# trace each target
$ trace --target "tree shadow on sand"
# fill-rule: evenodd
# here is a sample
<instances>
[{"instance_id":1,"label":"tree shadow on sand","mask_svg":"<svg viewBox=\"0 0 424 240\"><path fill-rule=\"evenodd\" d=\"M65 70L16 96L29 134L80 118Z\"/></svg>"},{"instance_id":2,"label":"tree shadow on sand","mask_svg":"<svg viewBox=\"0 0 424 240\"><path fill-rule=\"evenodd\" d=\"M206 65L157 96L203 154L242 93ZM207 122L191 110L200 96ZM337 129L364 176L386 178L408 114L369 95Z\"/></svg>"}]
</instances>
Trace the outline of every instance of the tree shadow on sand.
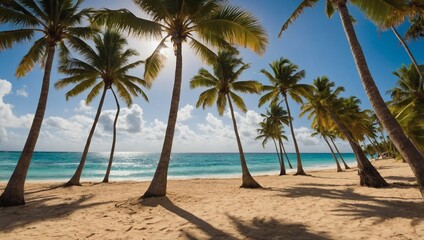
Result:
<instances>
[{"instance_id":1,"label":"tree shadow on sand","mask_svg":"<svg viewBox=\"0 0 424 240\"><path fill-rule=\"evenodd\" d=\"M50 204L46 204L46 202L62 198L52 196L32 197L27 198L27 205L5 208L0 208L0 232L2 231L7 232L19 227L22 227L29 224L53 219L59 219L67 216L79 209L89 208L94 206L109 203L107 202L100 202L85 204L83 204L94 196L91 195L82 195L79 199L54 205Z\"/></svg>"},{"instance_id":2,"label":"tree shadow on sand","mask_svg":"<svg viewBox=\"0 0 424 240\"><path fill-rule=\"evenodd\" d=\"M289 198L308 197L312 197L334 199L339 199L344 201L340 204L332 211L341 216L350 216L356 218L368 218L373 217L377 218L376 222L383 222L387 219L395 218L397 217L409 219L418 223L424 220L424 205L421 201L421 198L411 199L404 199L400 197L377 197L365 195L354 192L352 188L340 189L328 188L328 185L319 186L319 184L314 184L310 187L309 184L301 184L301 186L283 189L276 189L272 190L280 192L279 196ZM358 203L359 200L362 203Z\"/></svg>"},{"instance_id":3,"label":"tree shadow on sand","mask_svg":"<svg viewBox=\"0 0 424 240\"><path fill-rule=\"evenodd\" d=\"M225 232L213 226L209 223L204 220L185 210L177 206L170 200L166 197L159 197L161 198L156 198L140 199L140 203L146 206L155 207L160 206L184 219L193 224L206 234L212 238L217 239L237 239ZM186 237L190 239L196 239L196 238L186 232Z\"/></svg>"},{"instance_id":4,"label":"tree shadow on sand","mask_svg":"<svg viewBox=\"0 0 424 240\"><path fill-rule=\"evenodd\" d=\"M324 232L317 234L309 232L304 224L283 223L273 218L267 220L263 218L258 218L256 217L251 220L252 221L246 222L233 216L228 215L228 217L236 227L239 233L244 236L248 239L262 239L266 240L271 239L306 239L323 240L330 239Z\"/></svg>"}]
</instances>

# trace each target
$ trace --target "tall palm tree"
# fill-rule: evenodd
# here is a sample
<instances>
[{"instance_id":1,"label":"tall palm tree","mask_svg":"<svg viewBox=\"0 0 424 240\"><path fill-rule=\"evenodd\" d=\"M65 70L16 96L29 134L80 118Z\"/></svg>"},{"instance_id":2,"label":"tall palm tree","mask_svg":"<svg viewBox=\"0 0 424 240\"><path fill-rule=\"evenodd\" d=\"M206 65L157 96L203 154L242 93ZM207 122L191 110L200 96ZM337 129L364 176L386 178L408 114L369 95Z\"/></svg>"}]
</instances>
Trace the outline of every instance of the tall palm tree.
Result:
<instances>
[{"instance_id":1,"label":"tall palm tree","mask_svg":"<svg viewBox=\"0 0 424 240\"><path fill-rule=\"evenodd\" d=\"M329 138L332 143L334 148L338 154L339 158L341 159L345 169L350 169L350 168L345 161L336 144L335 143L334 138L335 140L335 134L331 133L330 132Z\"/></svg>"},{"instance_id":2,"label":"tall palm tree","mask_svg":"<svg viewBox=\"0 0 424 240\"><path fill-rule=\"evenodd\" d=\"M283 151L287 157L282 140L283 139L287 140L287 137L284 135L283 124L287 125L289 122L287 111L283 110L279 104L271 104L269 109L266 109L266 113L261 115L264 119L264 121L260 123L261 129L258 129L258 133L260 134L256 139L264 138L264 141L262 143L263 147L265 145L267 138L265 137L270 137L273 139L277 153L279 152L280 168L280 175L285 175L286 173L284 162L284 158ZM276 145L277 140L280 151L278 151L277 144ZM287 158L289 164L291 168L290 160Z\"/></svg>"},{"instance_id":3,"label":"tall palm tree","mask_svg":"<svg viewBox=\"0 0 424 240\"><path fill-rule=\"evenodd\" d=\"M289 121L291 133L297 157L297 171L295 175L305 175L302 164L300 153L294 131L291 113L288 101L288 95L296 102L301 103L302 99L301 97L306 95L311 86L299 83L300 80L304 78L305 74L304 70L298 71L298 66L290 62L288 59L282 58L273 62L269 65L272 71L272 73L264 69L260 71L268 78L272 85L263 86L264 94L259 101L259 106L261 106L270 100L274 104L278 103L281 96L286 105Z\"/></svg>"},{"instance_id":4,"label":"tall palm tree","mask_svg":"<svg viewBox=\"0 0 424 240\"><path fill-rule=\"evenodd\" d=\"M279 135L278 139L279 145L282 151L280 151L282 155L283 154L283 152L291 169L293 168L289 159L283 143L283 140L287 140L287 136L285 136L285 132L283 128L284 125L289 125L290 120L289 119L288 112L283 109L280 105L280 103L276 104L270 104L270 108L266 109L266 113L265 114L261 114L262 117L267 118L268 121L271 121L272 124L276 125L277 128L280 128L279 132L278 130ZM281 156L282 161L285 157Z\"/></svg>"},{"instance_id":5,"label":"tall palm tree","mask_svg":"<svg viewBox=\"0 0 424 240\"><path fill-rule=\"evenodd\" d=\"M244 64L241 58L237 58L236 52L232 51L220 51L218 54L217 61L212 65L213 69L213 73L208 72L205 68L200 69L198 74L194 76L190 82L190 88L205 87L210 88L201 93L195 107L201 106L204 108L207 106L211 106L216 103L218 112L222 117L228 103L232 119L235 134L239 151L242 170L242 183L241 187L246 188L260 188L261 186L254 180L249 171L246 162L240 138L238 132L237 125L234 113L233 103L245 113L247 109L242 98L234 92L249 93L259 93L263 87L259 82L251 80L247 81L237 81L237 80L243 71L249 68L249 64Z\"/></svg>"},{"instance_id":6,"label":"tall palm tree","mask_svg":"<svg viewBox=\"0 0 424 240\"><path fill-rule=\"evenodd\" d=\"M279 139L280 135L280 128L273 124L265 118L264 119L263 121L259 123L260 128L256 130L259 135L254 139L256 140L263 139L262 142L262 146L265 148L266 143L271 139L273 141L278 159L280 164L280 176L282 175L286 175L286 170L285 168L283 156L277 145L276 140L277 139Z\"/></svg>"},{"instance_id":7,"label":"tall palm tree","mask_svg":"<svg viewBox=\"0 0 424 240\"><path fill-rule=\"evenodd\" d=\"M344 87L337 87L335 90L331 89L335 86L334 82L330 82L326 76L316 78L313 83L313 89L307 96L307 102L301 107L301 116L309 112L308 118L314 118L313 123L312 121L313 126L321 126L328 127L330 123L335 125L349 143L356 157L358 164L358 170L360 177L360 186L381 187L387 186L388 185L369 161L352 133L352 128L348 127L352 122L351 111L355 110L349 106L354 100L348 100L337 97L339 94L344 91ZM331 118L332 122L329 121Z\"/></svg>"},{"instance_id":8,"label":"tall palm tree","mask_svg":"<svg viewBox=\"0 0 424 240\"><path fill-rule=\"evenodd\" d=\"M128 74L128 71L142 64L143 61L130 62L131 58L139 54L133 49L126 49L127 43L125 37L112 30L107 30L102 34L98 34L94 37L95 49L86 44L82 44L77 47L78 52L86 59L82 60L74 58L68 59L59 67L60 71L71 76L59 80L55 85L56 88L62 88L72 84L77 84L73 88L66 93L66 99L73 97L89 89L90 89L86 99L87 104L91 103L93 99L101 93L101 97L94 120L87 139L79 165L71 179L64 186L81 185L80 180L93 135L100 116L106 94L108 90L112 91L119 109L119 105L113 87L117 89L118 94L125 102L129 107L132 103L132 96L136 96L140 95L148 102L147 96L137 84L149 88L150 84L142 79ZM109 173L113 157L116 135L116 123L117 119L115 119L114 126L114 136L108 169Z\"/></svg>"},{"instance_id":9,"label":"tall palm tree","mask_svg":"<svg viewBox=\"0 0 424 240\"><path fill-rule=\"evenodd\" d=\"M357 38L347 6L347 0L327 0L327 13L330 17L334 13L336 9L338 10L345 33L362 83L375 113L387 132L396 148L400 154L409 164L417 180L421 193L424 199L424 156L407 137L399 124L391 113L386 104L381 96L370 72L363 52L360 44ZM359 6L363 12L367 12L367 16L377 16L384 19L390 11L392 6L387 4L387 0L370 1L364 0L350 0L350 2ZM305 8L314 6L319 0L304 0L282 27L279 35L302 13Z\"/></svg>"},{"instance_id":10,"label":"tall palm tree","mask_svg":"<svg viewBox=\"0 0 424 240\"><path fill-rule=\"evenodd\" d=\"M329 142L327 138L329 138L327 130L321 130L319 126L315 126L315 132L312 133L311 136L315 136L320 135L324 140L329 148L334 160L335 160L336 166L336 168L337 172L341 172L343 171L337 158L332 147Z\"/></svg>"},{"instance_id":11,"label":"tall palm tree","mask_svg":"<svg viewBox=\"0 0 424 240\"><path fill-rule=\"evenodd\" d=\"M410 26L404 36L407 40L413 39L416 40L420 38L424 37L424 16L422 15L417 15L416 17L410 18L411 25Z\"/></svg>"},{"instance_id":12,"label":"tall palm tree","mask_svg":"<svg viewBox=\"0 0 424 240\"><path fill-rule=\"evenodd\" d=\"M389 91L392 97L392 101L389 102L389 106L391 110L408 136L420 150L423 153L424 151L424 90L419 87L419 76L412 65L407 66L404 65L393 74L398 78L396 87ZM424 69L422 65L420 69Z\"/></svg>"},{"instance_id":13,"label":"tall palm tree","mask_svg":"<svg viewBox=\"0 0 424 240\"><path fill-rule=\"evenodd\" d=\"M26 177L41 128L47 103L50 79L56 48L59 47L59 54L61 59L69 53L68 45L80 42L82 38L90 36L93 32L91 28L79 26L91 10L87 9L78 10L82 1L78 1L74 4L73 0L59 0L55 1L47 0L2 0L0 3L0 24L8 24L15 29L0 32L0 50L12 48L15 43L30 42L34 40L33 44L28 52L22 59L16 71L16 76L21 77L25 76L27 72L31 71L36 63L41 63L44 69L44 73L40 95L37 107L29 133L18 162L12 175L4 191L0 197L0 206L12 206L25 204L24 193L24 188Z\"/></svg>"},{"instance_id":14,"label":"tall palm tree","mask_svg":"<svg viewBox=\"0 0 424 240\"><path fill-rule=\"evenodd\" d=\"M259 55L263 53L268 42L265 30L251 14L237 7L224 5L226 0L192 0L188 1L178 0L132 0L139 8L150 16L152 20L140 18L125 9L114 11L106 9L99 12L93 19L97 24L105 23L115 25L120 29L127 30L135 35L147 37L160 38L160 43L146 62L145 69L145 80L153 80L164 66L164 58L160 51L165 46L168 40L172 43L176 60L176 64L174 84L167 126L162 149L158 165L151 183L142 198L166 196L167 177L180 97L182 78L182 47L185 42L204 60L210 63L215 61L216 55L209 47L214 47L230 49L234 48L229 44L236 44L249 48Z\"/></svg>"}]
</instances>

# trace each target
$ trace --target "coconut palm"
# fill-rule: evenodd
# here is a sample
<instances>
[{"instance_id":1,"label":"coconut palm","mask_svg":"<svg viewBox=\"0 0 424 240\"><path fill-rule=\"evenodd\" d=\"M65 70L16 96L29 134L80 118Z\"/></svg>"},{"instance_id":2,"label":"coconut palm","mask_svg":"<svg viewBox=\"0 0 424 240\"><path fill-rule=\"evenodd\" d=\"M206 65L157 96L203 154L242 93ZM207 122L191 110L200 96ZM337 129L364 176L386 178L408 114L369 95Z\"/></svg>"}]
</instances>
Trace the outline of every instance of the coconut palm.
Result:
<instances>
[{"instance_id":1,"label":"coconut palm","mask_svg":"<svg viewBox=\"0 0 424 240\"><path fill-rule=\"evenodd\" d=\"M98 24L106 23L114 25L123 30L127 30L135 35L160 39L158 46L147 60L145 67L145 79L153 80L164 66L164 58L160 51L165 46L168 40L172 43L176 60L176 66L174 84L168 121L162 150L157 168L152 181L143 197L158 197L166 195L168 169L177 117L182 81L182 47L185 42L204 60L210 63L216 60L216 55L210 47L224 48L229 49L234 48L229 44L237 44L251 49L256 53L262 54L268 41L265 31L256 19L250 14L238 7L223 5L227 2L223 0L200 0L192 1L170 0L132 0L139 8L150 16L152 20L140 18L125 9L114 11L106 9L99 12L92 20Z\"/></svg>"},{"instance_id":2,"label":"coconut palm","mask_svg":"<svg viewBox=\"0 0 424 240\"><path fill-rule=\"evenodd\" d=\"M260 188L261 186L254 180L249 171L246 162L237 127L236 119L234 113L233 102L238 108L246 113L247 109L242 98L234 92L249 93L260 93L262 86L259 82L251 80L245 81L239 81L237 80L243 71L249 68L249 64L243 63L241 58L237 57L236 52L232 51L220 51L217 57L217 61L212 65L213 69L213 73L208 72L207 70L203 68L199 70L198 74L194 76L190 82L190 88L204 87L208 87L208 89L201 93L195 107L201 107L211 106L216 103L217 108L219 115L223 115L228 103L232 119L235 134L239 151L242 170L242 183L241 187L246 188Z\"/></svg>"},{"instance_id":3,"label":"coconut palm","mask_svg":"<svg viewBox=\"0 0 424 240\"><path fill-rule=\"evenodd\" d=\"M329 131L324 129L322 129L318 126L315 126L314 128L315 130L316 131L311 134L312 137L319 135L323 138L329 148L333 158L334 159L336 164L336 168L337 172L341 172L343 171L341 167L333 149L328 140L329 136Z\"/></svg>"},{"instance_id":4,"label":"coconut palm","mask_svg":"<svg viewBox=\"0 0 424 240\"><path fill-rule=\"evenodd\" d=\"M301 103L302 99L301 97L306 95L311 86L299 83L300 80L304 78L305 74L304 70L298 71L298 66L290 62L288 59L282 58L273 62L269 65L272 71L272 73L264 69L260 71L268 78L272 85L263 86L264 94L259 101L259 106L261 106L267 102L271 101L272 104L277 104L282 96L284 102L285 102L289 119L290 129L297 157L297 171L295 175L305 175L302 164L300 153L294 131L291 113L288 101L288 95L296 102Z\"/></svg>"},{"instance_id":5,"label":"coconut palm","mask_svg":"<svg viewBox=\"0 0 424 240\"><path fill-rule=\"evenodd\" d=\"M410 26L404 36L407 40L411 39L416 40L420 38L424 37L424 16L422 15L417 15L416 17L410 18L411 25Z\"/></svg>"},{"instance_id":6,"label":"coconut palm","mask_svg":"<svg viewBox=\"0 0 424 240\"><path fill-rule=\"evenodd\" d=\"M339 158L341 159L345 169L350 169L350 168L345 161L336 144L335 143L334 139L337 137L335 136L334 131L329 134L329 138L332 143L334 148L338 154Z\"/></svg>"},{"instance_id":7,"label":"coconut palm","mask_svg":"<svg viewBox=\"0 0 424 240\"><path fill-rule=\"evenodd\" d=\"M83 92L89 90L86 100L86 104L90 104L101 91L101 97L93 123L88 136L80 162L73 176L65 185L67 186L76 185L80 185L80 180L93 135L100 116L107 91L111 90L115 98L116 103L119 110L119 104L114 92L113 88L115 88L120 98L124 100L129 107L133 102L132 97L141 95L148 102L147 96L139 86L150 87L149 83L142 79L128 74L128 71L142 64L143 61L130 62L131 58L139 54L133 49L126 49L127 43L126 38L116 32L111 30L107 30L102 34L98 34L94 37L95 49L86 44L82 44L77 47L78 52L86 59L82 60L74 58L68 59L59 67L60 71L70 76L59 80L55 85L56 88L62 88L74 83L76 85L66 93L66 100ZM113 157L116 138L116 124L119 111L117 113L114 123L114 134L108 169L105 178L107 182Z\"/></svg>"},{"instance_id":8,"label":"coconut palm","mask_svg":"<svg viewBox=\"0 0 424 240\"><path fill-rule=\"evenodd\" d=\"M280 168L280 175L285 175L286 173L284 162L284 157L283 152L286 157L291 168L292 168L283 144L283 139L288 140L284 133L283 124L287 125L289 123L289 119L286 111L282 109L282 107L277 104L271 104L269 109L267 108L265 114L260 114L264 119L264 121L260 123L261 129L258 129L258 133L260 134L256 139L264 138L264 141L262 143L263 147L265 145L267 138L265 137L270 137L273 139L277 153L279 152ZM276 145L277 140L280 151L278 151L277 144Z\"/></svg>"},{"instance_id":9,"label":"coconut palm","mask_svg":"<svg viewBox=\"0 0 424 240\"><path fill-rule=\"evenodd\" d=\"M58 47L61 59L69 53L68 45L80 42L82 38L90 36L94 31L88 27L81 27L81 23L91 10L89 9L78 10L82 1L62 0L53 1L47 0L2 0L0 3L0 24L9 24L13 29L0 32L0 50L12 48L15 43L33 42L33 44L28 52L22 59L16 71L16 77L22 77L32 70L36 63L41 63L44 69L44 73L39 100L31 127L20 157L15 169L3 193L0 197L0 206L12 206L25 204L24 193L24 186L26 177L42 124L47 103L50 80L56 47Z\"/></svg>"},{"instance_id":10,"label":"coconut palm","mask_svg":"<svg viewBox=\"0 0 424 240\"><path fill-rule=\"evenodd\" d=\"M301 107L301 115L309 113L308 118L314 118L313 123L312 121L313 126L319 126L322 128L328 128L329 124L334 124L343 135L343 136L349 143L356 157L358 164L358 170L360 177L360 186L381 187L387 186L388 185L369 161L352 133L352 127L348 127L356 121L352 118L351 113L356 107L351 106L356 101L337 97L339 94L344 91L344 87L337 87L335 90L331 89L335 86L334 82L330 82L326 76L316 78L313 83L313 90L307 96L307 102ZM330 123L329 119L333 120Z\"/></svg>"},{"instance_id":11,"label":"coconut palm","mask_svg":"<svg viewBox=\"0 0 424 240\"><path fill-rule=\"evenodd\" d=\"M265 114L261 114L262 117L267 118L268 121L271 121L272 124L276 125L277 128L280 128L279 133L279 139L278 137L279 146L281 149L281 154L285 153L284 154L291 169L293 168L289 159L283 143L283 140L287 140L287 136L285 136L285 132L283 128L284 125L288 125L289 123L289 119L287 111L284 110L280 105L280 103L276 104L271 104L268 110L267 108ZM281 157L282 161L284 158L282 155Z\"/></svg>"},{"instance_id":12,"label":"coconut palm","mask_svg":"<svg viewBox=\"0 0 424 240\"><path fill-rule=\"evenodd\" d=\"M389 106L398 121L405 131L408 136L421 151L424 152L424 100L424 91L419 86L419 76L412 65L407 66L404 65L393 74L398 78L396 87L389 91L392 97L392 101L389 102ZM422 65L420 69L424 69Z\"/></svg>"},{"instance_id":13,"label":"coconut palm","mask_svg":"<svg viewBox=\"0 0 424 240\"><path fill-rule=\"evenodd\" d=\"M421 193L424 199L424 156L416 147L412 142L405 134L399 124L391 113L381 96L367 65L363 51L357 37L352 23L352 19L347 7L347 0L327 0L327 14L330 16L334 14L335 10L338 10L341 20L360 78L374 111L384 127L393 143L400 154L409 164L418 182ZM359 6L362 11L366 12L367 16L373 16L373 19L378 18L383 19L387 17L392 11L393 6L386 3L394 1L382 0L373 1L361 0L350 0L350 2ZM304 0L281 28L280 34L302 13L305 8L314 6L319 0Z\"/></svg>"},{"instance_id":14,"label":"coconut palm","mask_svg":"<svg viewBox=\"0 0 424 240\"><path fill-rule=\"evenodd\" d=\"M260 128L256 130L259 135L254 139L256 140L263 139L262 142L262 146L265 148L266 143L271 139L273 141L278 159L280 164L280 176L282 175L286 175L286 170L285 168L283 156L281 152L277 146L277 140L275 140L281 138L281 134L280 132L281 128L277 126L270 121L268 121L265 117L263 121L259 123Z\"/></svg>"}]
</instances>

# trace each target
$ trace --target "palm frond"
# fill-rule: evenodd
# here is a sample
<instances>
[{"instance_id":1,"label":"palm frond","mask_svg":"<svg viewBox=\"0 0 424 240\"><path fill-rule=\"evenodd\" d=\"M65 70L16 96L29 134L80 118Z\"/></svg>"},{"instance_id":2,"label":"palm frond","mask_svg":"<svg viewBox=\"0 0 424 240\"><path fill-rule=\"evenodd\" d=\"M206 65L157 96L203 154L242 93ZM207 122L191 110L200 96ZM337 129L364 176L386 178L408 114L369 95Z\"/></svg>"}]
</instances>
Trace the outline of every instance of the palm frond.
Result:
<instances>
[{"instance_id":1,"label":"palm frond","mask_svg":"<svg viewBox=\"0 0 424 240\"><path fill-rule=\"evenodd\" d=\"M278 35L278 37L281 37L283 32L287 29L289 25L290 25L303 13L304 9L309 7L310 8L314 6L319 0L303 0L301 4L300 4L286 21L283 25Z\"/></svg>"},{"instance_id":2,"label":"palm frond","mask_svg":"<svg viewBox=\"0 0 424 240\"><path fill-rule=\"evenodd\" d=\"M6 49L8 48L12 48L14 44L23 42L31 40L34 35L35 31L36 30L30 29L20 29L16 30L0 31L0 50Z\"/></svg>"},{"instance_id":3,"label":"palm frond","mask_svg":"<svg viewBox=\"0 0 424 240\"><path fill-rule=\"evenodd\" d=\"M256 81L252 80L248 81L237 81L232 83L232 89L235 89L233 90L238 91L244 93L260 93L262 89L262 84Z\"/></svg>"},{"instance_id":4,"label":"palm frond","mask_svg":"<svg viewBox=\"0 0 424 240\"><path fill-rule=\"evenodd\" d=\"M46 38L42 38L38 40L37 40L25 56L24 56L16 70L16 76L19 77L25 76L27 72L29 72L34 67L35 63L40 62L43 58L43 56L47 54L46 50L48 42Z\"/></svg>"},{"instance_id":5,"label":"palm frond","mask_svg":"<svg viewBox=\"0 0 424 240\"><path fill-rule=\"evenodd\" d=\"M162 54L161 54L160 50L163 48L166 48L165 41L167 40L168 36L162 39L162 40L151 55L147 58L145 62L145 66L144 79L149 82L152 81L158 76L159 72L163 69L164 65L164 61L166 60L166 56Z\"/></svg>"},{"instance_id":6,"label":"palm frond","mask_svg":"<svg viewBox=\"0 0 424 240\"><path fill-rule=\"evenodd\" d=\"M195 39L191 37L188 37L191 39L190 44L190 48L192 48L195 52L196 54L200 56L202 60L203 60L207 63L212 64L217 61L217 56L213 51L203 44Z\"/></svg>"},{"instance_id":7,"label":"palm frond","mask_svg":"<svg viewBox=\"0 0 424 240\"><path fill-rule=\"evenodd\" d=\"M232 92L229 93L229 94L234 103L238 108L244 112L248 111L247 110L247 108L242 98L236 94Z\"/></svg>"}]
</instances>

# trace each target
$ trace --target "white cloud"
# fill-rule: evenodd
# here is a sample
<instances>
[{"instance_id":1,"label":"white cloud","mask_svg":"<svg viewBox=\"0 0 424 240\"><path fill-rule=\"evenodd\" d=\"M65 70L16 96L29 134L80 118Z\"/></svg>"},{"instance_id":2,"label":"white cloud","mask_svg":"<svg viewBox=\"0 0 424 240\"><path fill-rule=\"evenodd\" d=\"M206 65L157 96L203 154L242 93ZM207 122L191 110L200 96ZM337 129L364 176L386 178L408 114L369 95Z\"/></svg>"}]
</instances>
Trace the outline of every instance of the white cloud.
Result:
<instances>
[{"instance_id":1,"label":"white cloud","mask_svg":"<svg viewBox=\"0 0 424 240\"><path fill-rule=\"evenodd\" d=\"M93 108L91 106L87 105L85 100L81 100L78 107L74 108L74 111L78 112L87 113L91 113L89 114L93 113Z\"/></svg>"},{"instance_id":2,"label":"white cloud","mask_svg":"<svg viewBox=\"0 0 424 240\"><path fill-rule=\"evenodd\" d=\"M27 114L19 117L14 115L13 110L13 105L4 102L4 96L10 94L12 90L12 85L9 81L0 79L0 142L7 142L9 136L6 128L29 128L32 122L33 116L32 114Z\"/></svg>"},{"instance_id":3,"label":"white cloud","mask_svg":"<svg viewBox=\"0 0 424 240\"><path fill-rule=\"evenodd\" d=\"M323 142L319 140L318 137L313 137L311 136L312 132L312 130L308 128L304 127L299 127L301 128L294 129L296 140L300 143L305 146L318 145L321 143Z\"/></svg>"},{"instance_id":4,"label":"white cloud","mask_svg":"<svg viewBox=\"0 0 424 240\"><path fill-rule=\"evenodd\" d=\"M181 122L192 118L192 116L191 114L194 108L192 105L188 104L182 108L178 111L178 115L177 120Z\"/></svg>"},{"instance_id":5,"label":"white cloud","mask_svg":"<svg viewBox=\"0 0 424 240\"><path fill-rule=\"evenodd\" d=\"M24 84L22 88L17 90L16 93L16 95L24 97L28 97L28 95L27 86L25 85Z\"/></svg>"}]
</instances>

